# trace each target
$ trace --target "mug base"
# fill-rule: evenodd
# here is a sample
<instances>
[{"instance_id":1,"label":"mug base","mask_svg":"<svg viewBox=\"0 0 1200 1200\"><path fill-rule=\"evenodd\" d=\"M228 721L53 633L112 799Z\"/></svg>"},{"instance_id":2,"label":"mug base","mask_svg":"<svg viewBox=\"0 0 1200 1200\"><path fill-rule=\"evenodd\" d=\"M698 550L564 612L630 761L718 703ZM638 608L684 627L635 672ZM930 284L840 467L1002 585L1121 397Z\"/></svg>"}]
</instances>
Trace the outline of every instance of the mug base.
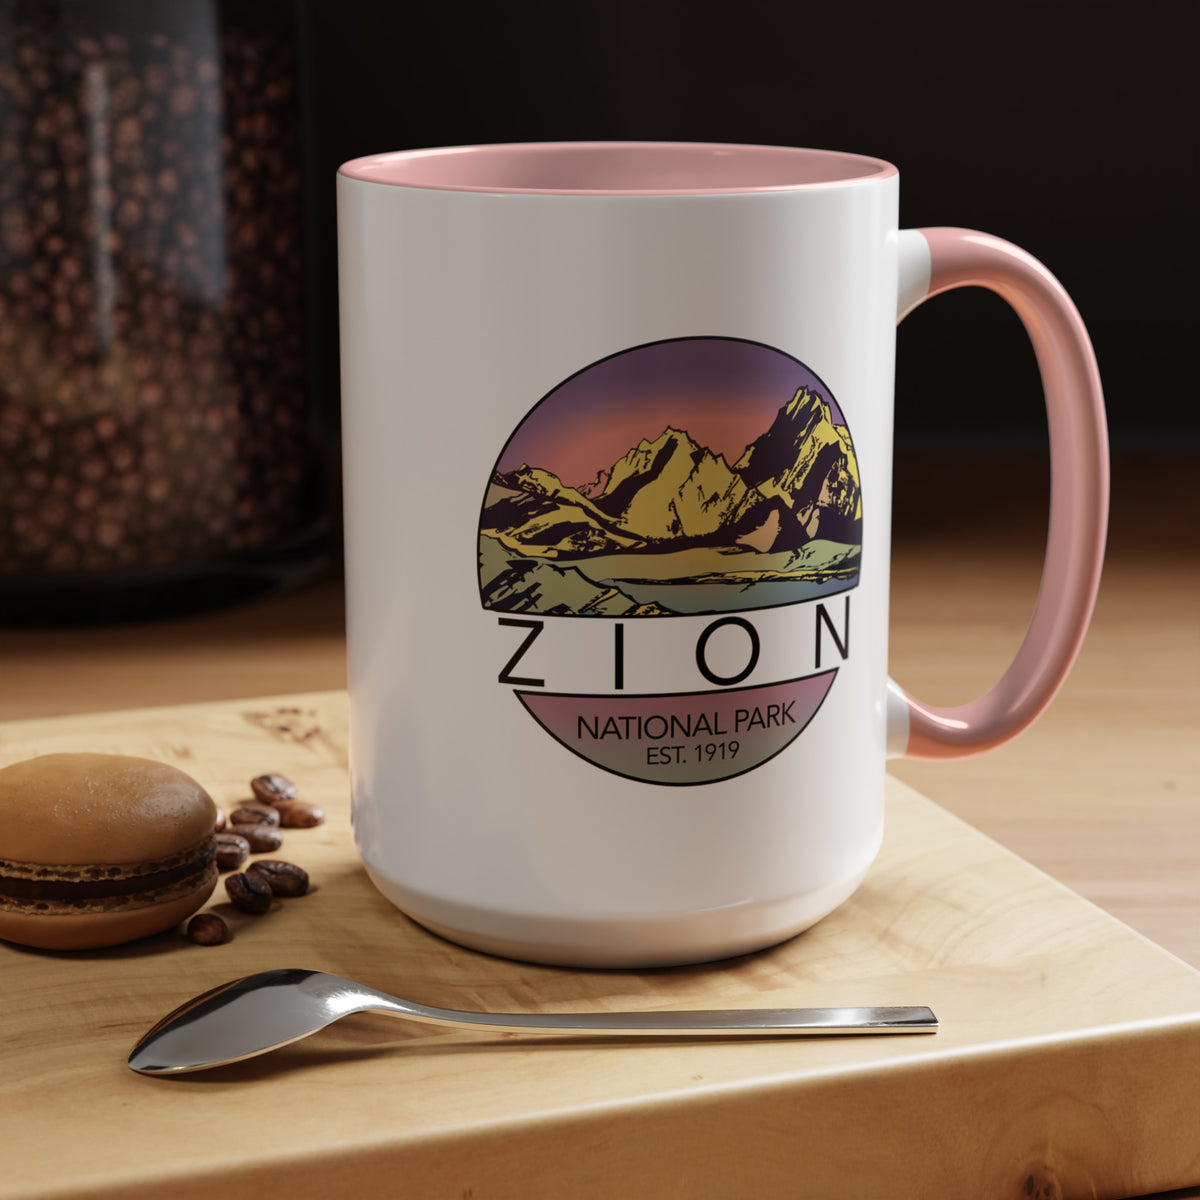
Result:
<instances>
[{"instance_id":1,"label":"mug base","mask_svg":"<svg viewBox=\"0 0 1200 1200\"><path fill-rule=\"evenodd\" d=\"M367 868L371 879L383 895L414 921L441 937L468 948L504 958L547 965L584 968L635 969L678 966L722 960L777 945L806 930L849 898L866 874L868 863L852 877L799 896L666 916L589 918L562 918L498 912L435 897L398 884Z\"/></svg>"}]
</instances>

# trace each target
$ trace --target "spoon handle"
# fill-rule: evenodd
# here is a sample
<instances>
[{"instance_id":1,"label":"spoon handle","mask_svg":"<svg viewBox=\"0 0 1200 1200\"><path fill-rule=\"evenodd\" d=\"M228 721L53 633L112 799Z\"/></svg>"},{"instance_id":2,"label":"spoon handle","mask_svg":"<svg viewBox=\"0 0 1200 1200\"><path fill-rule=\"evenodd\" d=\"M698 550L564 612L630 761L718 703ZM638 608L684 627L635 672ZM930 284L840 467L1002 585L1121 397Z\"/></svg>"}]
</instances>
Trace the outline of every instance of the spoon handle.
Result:
<instances>
[{"instance_id":1,"label":"spoon handle","mask_svg":"<svg viewBox=\"0 0 1200 1200\"><path fill-rule=\"evenodd\" d=\"M405 1001L401 1011L415 1019L434 1024L456 1027L467 1025L499 1032L553 1031L571 1036L589 1033L668 1037L702 1037L873 1034L929 1033L938 1031L938 1019L927 1006L767 1009L743 1009L525 1014L479 1013L425 1006Z\"/></svg>"}]
</instances>

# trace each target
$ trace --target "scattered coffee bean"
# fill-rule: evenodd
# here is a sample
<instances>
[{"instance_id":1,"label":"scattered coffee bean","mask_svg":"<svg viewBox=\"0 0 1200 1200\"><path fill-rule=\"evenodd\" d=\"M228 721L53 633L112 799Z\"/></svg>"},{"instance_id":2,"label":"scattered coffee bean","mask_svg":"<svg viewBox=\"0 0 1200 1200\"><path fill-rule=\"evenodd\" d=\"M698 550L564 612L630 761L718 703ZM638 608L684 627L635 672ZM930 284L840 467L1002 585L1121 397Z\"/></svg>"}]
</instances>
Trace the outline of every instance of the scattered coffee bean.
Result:
<instances>
[{"instance_id":1,"label":"scattered coffee bean","mask_svg":"<svg viewBox=\"0 0 1200 1200\"><path fill-rule=\"evenodd\" d=\"M292 781L280 774L263 774L251 780L250 786L256 798L264 804L273 805L283 801L294 801L298 795L298 789Z\"/></svg>"},{"instance_id":2,"label":"scattered coffee bean","mask_svg":"<svg viewBox=\"0 0 1200 1200\"><path fill-rule=\"evenodd\" d=\"M297 801L280 802L275 809L279 815L281 826L287 828L305 828L314 827L323 823L325 819L324 810L316 806Z\"/></svg>"},{"instance_id":3,"label":"scattered coffee bean","mask_svg":"<svg viewBox=\"0 0 1200 1200\"><path fill-rule=\"evenodd\" d=\"M231 824L237 827L248 825L265 825L277 827L282 823L279 811L275 808L268 805L256 804L247 804L234 809L229 815L229 820Z\"/></svg>"},{"instance_id":4,"label":"scattered coffee bean","mask_svg":"<svg viewBox=\"0 0 1200 1200\"><path fill-rule=\"evenodd\" d=\"M221 832L225 830L227 822L227 814L222 808L218 807L216 811L215 832Z\"/></svg>"},{"instance_id":5,"label":"scattered coffee bean","mask_svg":"<svg viewBox=\"0 0 1200 1200\"><path fill-rule=\"evenodd\" d=\"M309 882L308 874L303 868L282 860L264 859L255 862L247 868L246 874L264 880L275 896L292 898L305 895L308 890Z\"/></svg>"},{"instance_id":6,"label":"scattered coffee bean","mask_svg":"<svg viewBox=\"0 0 1200 1200\"><path fill-rule=\"evenodd\" d=\"M243 836L236 833L227 832L217 834L215 838L216 852L216 861L221 872L239 869L246 861L251 851L250 842Z\"/></svg>"},{"instance_id":7,"label":"scattered coffee bean","mask_svg":"<svg viewBox=\"0 0 1200 1200\"><path fill-rule=\"evenodd\" d=\"M266 913L271 905L273 893L271 887L260 877L252 876L247 873L238 873L225 878L225 887L231 902L238 910L257 915Z\"/></svg>"},{"instance_id":8,"label":"scattered coffee bean","mask_svg":"<svg viewBox=\"0 0 1200 1200\"><path fill-rule=\"evenodd\" d=\"M238 825L239 835L246 839L249 844L251 852L256 853L271 852L277 850L283 844L283 836L279 829L265 824Z\"/></svg>"},{"instance_id":9,"label":"scattered coffee bean","mask_svg":"<svg viewBox=\"0 0 1200 1200\"><path fill-rule=\"evenodd\" d=\"M224 920L216 913L199 913L192 917L186 928L186 935L191 942L198 945L218 945L228 941L230 937L230 932Z\"/></svg>"}]
</instances>

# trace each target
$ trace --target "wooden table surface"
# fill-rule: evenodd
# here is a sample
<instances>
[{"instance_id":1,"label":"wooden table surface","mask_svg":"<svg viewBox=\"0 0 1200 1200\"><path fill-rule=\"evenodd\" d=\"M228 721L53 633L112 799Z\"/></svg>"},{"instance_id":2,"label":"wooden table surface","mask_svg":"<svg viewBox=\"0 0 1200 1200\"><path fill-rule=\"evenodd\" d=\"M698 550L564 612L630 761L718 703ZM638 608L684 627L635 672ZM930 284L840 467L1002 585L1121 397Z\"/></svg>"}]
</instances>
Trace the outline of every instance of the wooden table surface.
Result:
<instances>
[{"instance_id":1,"label":"wooden table surface","mask_svg":"<svg viewBox=\"0 0 1200 1200\"><path fill-rule=\"evenodd\" d=\"M86 954L39 953L0 943L0 977L6 982L0 1080L3 1145L0 1200L256 1200L260 1197L524 1200L1018 1200L1104 1200L1200 1180L1200 974L898 781L888 780L884 843L862 886L835 912L796 939L728 961L654 970L579 970L508 961L454 946L406 919L372 887L356 858L350 832L346 692L338 691L12 722L0 726L0 763L71 748L146 755L187 769L226 808L237 806L265 765L286 775L328 815L321 827L286 831L280 854L308 869L314 888L258 917L236 912L219 891L208 906L231 923L232 941L201 950L177 932ZM611 1041L455 1031L360 1014L278 1053L199 1074L147 1080L123 1066L134 1039L183 1000L260 969L286 966L332 971L426 1004L504 1012L924 1003L939 1016L939 1032L905 1037Z\"/></svg>"},{"instance_id":2,"label":"wooden table surface","mask_svg":"<svg viewBox=\"0 0 1200 1200\"><path fill-rule=\"evenodd\" d=\"M1200 538L1200 493L1195 456L1165 454L1117 459L1107 568L1092 627L1074 672L1050 710L1034 728L1000 751L956 763L895 762L892 773L1195 967L1200 967ZM1046 466L1037 456L966 457L947 453L898 460L892 580L892 675L931 704L968 700L999 676L1023 635L1038 585L1045 525ZM0 720L336 688L344 685L341 582L333 576L301 591L222 612L124 627L60 630L0 630Z\"/></svg>"}]
</instances>

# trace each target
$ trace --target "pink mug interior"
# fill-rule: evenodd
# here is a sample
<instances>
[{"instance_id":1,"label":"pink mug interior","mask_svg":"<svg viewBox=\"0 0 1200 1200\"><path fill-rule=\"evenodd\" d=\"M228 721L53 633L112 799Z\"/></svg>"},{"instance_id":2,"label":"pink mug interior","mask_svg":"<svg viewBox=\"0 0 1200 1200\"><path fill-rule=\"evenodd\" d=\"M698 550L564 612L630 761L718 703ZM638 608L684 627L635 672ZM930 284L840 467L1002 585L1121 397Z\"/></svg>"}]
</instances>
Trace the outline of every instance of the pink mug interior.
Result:
<instances>
[{"instance_id":1,"label":"pink mug interior","mask_svg":"<svg viewBox=\"0 0 1200 1200\"><path fill-rule=\"evenodd\" d=\"M882 160L854 154L790 147L705 143L641 142L566 142L558 143L494 144L402 151L362 157L342 165L340 173L354 179L412 188L503 193L618 195L720 194L804 189L880 179L896 174L896 168Z\"/></svg>"}]
</instances>

